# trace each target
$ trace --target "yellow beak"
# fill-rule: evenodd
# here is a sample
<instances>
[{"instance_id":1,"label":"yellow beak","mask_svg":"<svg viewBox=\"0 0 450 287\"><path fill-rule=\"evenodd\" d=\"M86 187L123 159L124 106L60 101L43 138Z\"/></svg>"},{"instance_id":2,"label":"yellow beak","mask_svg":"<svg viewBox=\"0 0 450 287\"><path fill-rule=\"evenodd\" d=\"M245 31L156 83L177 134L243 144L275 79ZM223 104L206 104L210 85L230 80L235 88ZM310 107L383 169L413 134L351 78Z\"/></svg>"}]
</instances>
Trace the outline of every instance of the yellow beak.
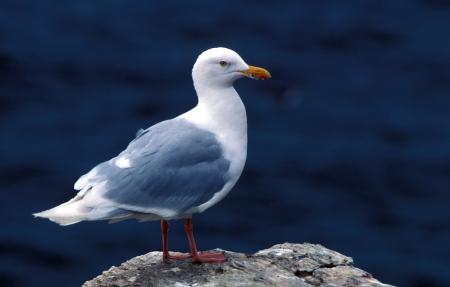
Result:
<instances>
[{"instance_id":1,"label":"yellow beak","mask_svg":"<svg viewBox=\"0 0 450 287\"><path fill-rule=\"evenodd\" d=\"M247 77L254 79L262 79L262 80L266 79L271 78L271 75L266 69L258 67L253 66L249 66L249 67L247 70L241 71L242 74Z\"/></svg>"}]
</instances>

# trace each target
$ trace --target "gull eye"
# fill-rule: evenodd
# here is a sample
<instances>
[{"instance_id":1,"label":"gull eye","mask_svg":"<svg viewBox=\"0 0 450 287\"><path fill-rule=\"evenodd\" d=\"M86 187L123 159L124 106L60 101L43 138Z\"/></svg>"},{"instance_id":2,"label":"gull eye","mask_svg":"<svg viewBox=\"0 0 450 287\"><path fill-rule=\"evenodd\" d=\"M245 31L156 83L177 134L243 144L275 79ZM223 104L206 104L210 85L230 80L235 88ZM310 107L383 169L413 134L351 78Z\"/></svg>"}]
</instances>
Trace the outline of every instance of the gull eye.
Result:
<instances>
[{"instance_id":1,"label":"gull eye","mask_svg":"<svg viewBox=\"0 0 450 287\"><path fill-rule=\"evenodd\" d=\"M225 67L229 64L227 62L222 60L222 61L219 62L219 63L221 67Z\"/></svg>"}]
</instances>

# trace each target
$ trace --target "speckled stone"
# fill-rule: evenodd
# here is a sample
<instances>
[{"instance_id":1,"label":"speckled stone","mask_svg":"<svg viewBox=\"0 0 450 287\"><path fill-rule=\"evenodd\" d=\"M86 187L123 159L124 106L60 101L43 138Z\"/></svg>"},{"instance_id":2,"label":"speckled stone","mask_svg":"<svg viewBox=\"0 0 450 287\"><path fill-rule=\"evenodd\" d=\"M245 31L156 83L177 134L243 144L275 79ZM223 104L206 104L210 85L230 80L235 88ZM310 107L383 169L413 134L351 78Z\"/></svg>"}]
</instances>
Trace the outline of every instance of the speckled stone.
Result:
<instances>
[{"instance_id":1,"label":"speckled stone","mask_svg":"<svg viewBox=\"0 0 450 287\"><path fill-rule=\"evenodd\" d=\"M112 267L97 277L85 283L83 287L107 287L140 286L157 287L161 286L174 287L210 287L253 286L257 287L270 286L296 286L300 287L317 286L339 286L348 287L352 286L379 287L391 286L380 282L364 271L353 266L353 259L316 244L295 244L285 243L276 245L268 249L262 250L252 255L225 251L227 262L218 264L192 264L190 260L162 262L161 257L161 252L152 252L134 258L117 267Z\"/></svg>"}]
</instances>

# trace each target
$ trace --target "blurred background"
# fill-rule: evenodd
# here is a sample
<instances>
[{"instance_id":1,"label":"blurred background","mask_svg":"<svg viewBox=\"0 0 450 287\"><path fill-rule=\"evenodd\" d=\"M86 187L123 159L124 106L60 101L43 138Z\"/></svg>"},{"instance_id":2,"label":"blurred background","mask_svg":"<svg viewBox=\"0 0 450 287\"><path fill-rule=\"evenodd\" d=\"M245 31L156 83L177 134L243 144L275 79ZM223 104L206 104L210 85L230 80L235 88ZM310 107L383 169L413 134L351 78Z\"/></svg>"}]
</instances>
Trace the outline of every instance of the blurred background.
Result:
<instances>
[{"instance_id":1,"label":"blurred background","mask_svg":"<svg viewBox=\"0 0 450 287\"><path fill-rule=\"evenodd\" d=\"M403 286L444 286L450 284L450 76L450 0L370 1L197 1L190 3L177 1L29 1L3 0L0 4L0 228L0 286L77 286L107 269L137 255L160 249L160 232L158 222L142 224L131 221L111 225L104 222L83 223L64 228L45 220L33 219L31 214L57 205L74 196L73 182L93 166L118 154L134 136L137 130L182 113L197 104L190 75L192 65L200 51L221 45L236 50L248 63L264 67L271 71L273 79L262 82L242 80L235 84L247 107L249 127L249 145L247 165L239 183L224 201L194 219L198 243L201 249L219 248L251 253L281 242L306 242L319 243L354 258L356 265L368 271L383 282ZM188 250L181 223L174 223L170 233L171 250Z\"/></svg>"}]
</instances>

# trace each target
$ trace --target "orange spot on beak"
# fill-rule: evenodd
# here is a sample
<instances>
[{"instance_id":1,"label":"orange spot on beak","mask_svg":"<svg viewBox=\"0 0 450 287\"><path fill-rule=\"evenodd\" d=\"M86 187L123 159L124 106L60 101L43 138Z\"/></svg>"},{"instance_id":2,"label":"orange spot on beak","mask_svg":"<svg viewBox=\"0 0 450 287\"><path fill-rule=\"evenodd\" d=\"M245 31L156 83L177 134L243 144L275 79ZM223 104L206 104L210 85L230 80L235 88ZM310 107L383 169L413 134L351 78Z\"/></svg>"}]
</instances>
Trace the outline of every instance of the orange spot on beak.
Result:
<instances>
[{"instance_id":1,"label":"orange spot on beak","mask_svg":"<svg viewBox=\"0 0 450 287\"><path fill-rule=\"evenodd\" d=\"M260 79L264 80L272 77L271 76L271 75L266 69L258 67L253 66L249 66L249 67L247 70L241 71L242 74L247 77L254 79Z\"/></svg>"}]
</instances>

